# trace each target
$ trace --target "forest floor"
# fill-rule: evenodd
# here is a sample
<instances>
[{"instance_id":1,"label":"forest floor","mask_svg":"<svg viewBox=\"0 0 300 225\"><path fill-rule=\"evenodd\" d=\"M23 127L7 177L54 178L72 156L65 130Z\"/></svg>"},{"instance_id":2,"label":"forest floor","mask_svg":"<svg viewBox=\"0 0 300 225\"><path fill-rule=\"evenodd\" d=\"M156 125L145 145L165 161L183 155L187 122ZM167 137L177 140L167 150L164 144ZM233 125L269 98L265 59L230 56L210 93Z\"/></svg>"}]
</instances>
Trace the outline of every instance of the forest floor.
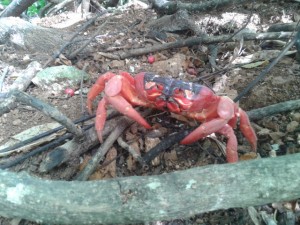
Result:
<instances>
[{"instance_id":1,"label":"forest floor","mask_svg":"<svg viewBox=\"0 0 300 225\"><path fill-rule=\"evenodd\" d=\"M123 60L109 59L99 52L112 53L118 50L126 51L133 48L150 47L157 44L178 40L182 40L192 35L191 32L167 33L166 40L154 39L148 36L147 24L157 15L150 9L141 9L136 6L112 16L108 15L99 18L99 24L109 21L86 52L82 53L73 60L66 60L69 64L81 69L85 68L90 77L82 86L72 87L78 92L72 97L67 97L62 91L50 93L31 83L26 92L54 106L66 115L69 119L75 120L86 114L86 91L94 84L99 75L109 70L114 72L125 71L135 74L145 71L149 71L162 76L170 76L174 78L210 86L218 95L226 95L233 98L239 93L268 65L269 59L264 59L263 51L280 50L284 47L274 42L252 41L244 42L238 59L243 59L252 54L257 53L260 60L255 60L251 62L263 61L262 65L252 64L247 68L239 66L232 61L233 54L240 48L241 42L218 44L219 50L216 60L218 69L212 67L208 58L208 46L203 45L158 51L152 53L156 61L152 64L148 64L148 55L127 58ZM110 152L114 159L107 167L100 167L89 179L106 179L117 177L140 175L151 175L164 173L212 164L226 163L224 152L225 139L219 136L213 135L190 146L176 145L158 157L145 174L137 172L138 162L125 150L116 143ZM252 7L250 3L242 6L228 7L220 11L212 11L206 14L192 14L191 18L203 31L210 35L232 34L248 22L247 27L258 32L266 31L270 24L287 23L297 21L299 4L276 1L265 3L254 3L252 18L248 21L248 17L251 13ZM300 112L292 111L267 117L257 121L251 121L258 137L258 147L257 154L249 154L251 148L238 129L236 131L240 160L282 155L295 153L300 151L299 139L300 133ZM295 58L295 53L284 57L252 91L240 100L239 106L246 111L259 108L286 101L300 99L300 67ZM135 124L125 131L122 136L125 141L142 154L148 149L155 145L172 133L187 127L185 119L166 112L155 111L146 118L148 122L156 127L157 132L148 131ZM24 105L19 106L0 117L0 144L4 144L15 135L32 127L52 122L51 118L32 108ZM87 152L67 166L74 167L66 172L65 164L47 174L40 174L38 170L39 165L44 158L47 152L34 156L11 168L14 172L24 170L42 177L54 179L69 179L82 169L95 152L97 148ZM247 209L237 208L226 210L220 210L195 216L189 219L162 222L165 224L253 224ZM34 59L43 64L46 60L27 52L17 51L11 46L0 46L5 54L0 54L0 69L9 66L9 74L4 81L3 91L7 90L14 80L14 71L19 71L25 68ZM279 224L288 224L283 222L287 212L293 212L296 218L296 223L300 223L299 210L297 200L291 202L270 204L256 208L257 212L266 211L268 215L273 215ZM45 18L38 21L38 26L54 27L65 22L69 18L66 12L56 16ZM90 37L99 25L93 25L82 36L86 38ZM0 218L0 224L16 224L14 220ZM75 31L78 26L72 26L64 29L71 33ZM25 221L17 221L21 224L31 224ZM50 66L63 64L63 60ZM80 90L83 95L83 102Z\"/></svg>"}]
</instances>

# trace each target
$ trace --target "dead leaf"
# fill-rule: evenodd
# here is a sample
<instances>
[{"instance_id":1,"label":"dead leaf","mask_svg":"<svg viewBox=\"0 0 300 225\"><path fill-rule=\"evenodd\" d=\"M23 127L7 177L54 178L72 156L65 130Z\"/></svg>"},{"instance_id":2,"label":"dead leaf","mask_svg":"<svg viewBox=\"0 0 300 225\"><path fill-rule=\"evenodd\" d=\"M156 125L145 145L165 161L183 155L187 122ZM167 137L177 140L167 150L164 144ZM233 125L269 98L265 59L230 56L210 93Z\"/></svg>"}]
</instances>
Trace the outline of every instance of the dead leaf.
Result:
<instances>
[{"instance_id":1,"label":"dead leaf","mask_svg":"<svg viewBox=\"0 0 300 225\"><path fill-rule=\"evenodd\" d=\"M240 160L242 161L256 159L257 158L257 154L254 152L248 152L250 153L246 153L240 156L239 159Z\"/></svg>"},{"instance_id":2,"label":"dead leaf","mask_svg":"<svg viewBox=\"0 0 300 225\"><path fill-rule=\"evenodd\" d=\"M113 147L107 152L104 162L101 164L105 166L103 167L100 165L96 171L89 177L89 180L95 180L106 179L115 178L116 176L116 160L113 160L116 158L117 154L117 150ZM88 161L85 160L85 163L89 162ZM79 166L82 168L82 165Z\"/></svg>"},{"instance_id":3,"label":"dead leaf","mask_svg":"<svg viewBox=\"0 0 300 225\"><path fill-rule=\"evenodd\" d=\"M250 63L242 66L240 67L248 69L255 68L261 66L265 66L270 62L267 60L263 61L260 61L252 63Z\"/></svg>"},{"instance_id":4,"label":"dead leaf","mask_svg":"<svg viewBox=\"0 0 300 225\"><path fill-rule=\"evenodd\" d=\"M159 143L160 143L160 139L158 138L153 138L145 137L145 152L147 152L154 147ZM160 160L159 156L157 157L151 161L151 164L154 166L158 166L160 164Z\"/></svg>"},{"instance_id":5,"label":"dead leaf","mask_svg":"<svg viewBox=\"0 0 300 225\"><path fill-rule=\"evenodd\" d=\"M129 155L126 161L127 163L127 169L130 171L134 171L136 168L136 161L133 157L132 155ZM131 142L130 147L135 150L135 152L139 154L140 156L141 151L139 145L139 143L140 142L136 141L132 143Z\"/></svg>"}]
</instances>

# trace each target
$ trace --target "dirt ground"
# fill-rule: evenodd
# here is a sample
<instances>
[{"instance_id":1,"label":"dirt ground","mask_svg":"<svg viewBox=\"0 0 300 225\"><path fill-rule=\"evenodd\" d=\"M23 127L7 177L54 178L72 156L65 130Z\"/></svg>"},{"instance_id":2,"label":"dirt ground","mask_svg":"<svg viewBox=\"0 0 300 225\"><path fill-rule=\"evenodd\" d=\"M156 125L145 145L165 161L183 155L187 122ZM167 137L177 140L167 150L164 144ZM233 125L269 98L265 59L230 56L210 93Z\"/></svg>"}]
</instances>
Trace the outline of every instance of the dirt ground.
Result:
<instances>
[{"instance_id":1,"label":"dirt ground","mask_svg":"<svg viewBox=\"0 0 300 225\"><path fill-rule=\"evenodd\" d=\"M86 92L83 91L83 102L79 93L81 89L88 90L96 80L99 75L109 70L116 72L121 71L127 71L133 74L144 71L150 71L163 76L170 76L174 78L198 83L212 87L219 95L228 95L232 98L242 91L268 64L268 60L260 66L253 65L249 68L245 68L235 65L227 66L231 61L234 50L239 49L241 43L227 44L219 44L219 52L216 58L217 65L220 70L212 69L208 56L207 46L201 45L190 48L185 47L176 49L170 49L152 53L156 60L153 64L149 64L147 59L148 55L133 57L123 60L113 60L103 56L99 52L113 53L118 50L147 47L165 42L183 39L191 35L189 32L169 33L166 40L152 39L147 36L147 24L155 15L154 10L133 8L115 15L99 18L99 25L109 20L88 50L69 62L74 66L82 70L85 64L87 72L90 76L88 81L84 82L82 87L74 87L77 92L73 97L66 97L63 91L51 94L32 84L28 88L26 92L54 106L69 118L75 120L86 114ZM295 59L295 54L284 57L254 89L238 103L246 111L290 100L300 99L299 87L300 83L299 64ZM266 157L294 153L300 151L299 138L299 132L300 112L294 111L275 115L252 122L258 137L258 154L250 157ZM139 175L152 175L211 164L226 163L225 157L222 150L226 140L222 137L214 135L191 146L176 145L152 163L150 170L145 174ZM167 112L154 111L146 120L155 125L160 132L155 138L151 138L151 132L134 125L123 134L123 139L128 142L143 154L145 150L141 146L150 147L182 127L187 126L183 119L174 116ZM0 117L0 144L4 144L15 135L34 126L52 122L51 118L32 108L24 105L19 106ZM253 17L247 26L259 32L265 31L270 24L296 21L299 4L276 1L265 3L255 3ZM224 24L217 24L215 17L220 19L221 13L213 11L209 14L195 14L191 15L195 23L211 35L217 35L233 33L243 25L251 11L251 3L243 6L225 8L224 13L234 25L228 29ZM253 224L247 209L230 209L201 214L187 220L167 221L162 224ZM136 175L137 162L123 149L116 143L114 149L116 157L109 167L99 169L92 175L91 179L107 179L112 177ZM4 82L3 90L7 89L14 82L13 71L21 71L28 65L25 56L32 60L39 60L34 54L16 50L11 46L0 46L1 50L4 54L0 54L0 67L2 71L9 65L9 72ZM17 171L24 170L40 176L58 179L66 179L66 165L62 166L48 174L39 174L38 166L45 156L46 152L30 158L10 169ZM244 42L241 58L262 50L280 50L284 47L258 41ZM299 212L295 211L288 207L289 203L283 203L279 206L275 204L257 207L258 212L265 211L271 215L276 212L278 222L289 210L296 214L296 223L299 224ZM73 162L73 169L68 168L68 179L75 175L93 155L96 149L89 151ZM69 18L62 14L49 18L42 19L38 25L50 27ZM250 149L249 145L238 129L236 131L239 143L239 151L241 159ZM94 25L84 34L86 38L90 37L96 29L98 25ZM0 224L17 224L11 219L0 219ZM78 27L74 26L67 28L70 32L74 32ZM31 224L25 221L19 221L19 224ZM207 17L211 18L210 22L205 22ZM235 18L239 18L237 22L233 22ZM7 160L3 158L0 162ZM39 62L43 64L45 60ZM60 61L57 65L64 62Z\"/></svg>"}]
</instances>

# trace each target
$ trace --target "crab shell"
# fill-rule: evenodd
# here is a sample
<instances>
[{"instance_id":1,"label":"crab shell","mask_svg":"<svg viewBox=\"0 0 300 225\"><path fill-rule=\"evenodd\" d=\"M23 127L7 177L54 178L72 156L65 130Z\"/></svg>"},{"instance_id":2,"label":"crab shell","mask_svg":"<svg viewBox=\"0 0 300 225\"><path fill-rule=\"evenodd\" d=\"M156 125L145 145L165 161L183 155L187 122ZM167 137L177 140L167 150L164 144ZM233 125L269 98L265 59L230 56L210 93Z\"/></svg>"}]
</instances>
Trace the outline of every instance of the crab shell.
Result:
<instances>
[{"instance_id":1,"label":"crab shell","mask_svg":"<svg viewBox=\"0 0 300 225\"><path fill-rule=\"evenodd\" d=\"M234 162L238 161L237 145L237 140L233 130L236 126L238 116L240 119L240 129L251 145L253 151L256 151L257 142L257 138L246 113L240 108L228 97L215 95L208 87L190 82L186 82L170 78L161 77L152 73L143 72L138 74L134 77L126 72L122 72L118 75L111 72L107 72L99 77L88 93L87 102L88 113L92 113L92 103L96 96L104 91L104 96L98 105L95 126L99 140L102 142L102 133L106 119L106 106L110 104L118 111L134 120L147 129L152 129L148 123L132 106L141 106L154 108L179 114L200 121L202 124L182 140L180 144L190 144L203 138L212 133L218 133L227 137L226 153L228 162Z\"/></svg>"}]
</instances>

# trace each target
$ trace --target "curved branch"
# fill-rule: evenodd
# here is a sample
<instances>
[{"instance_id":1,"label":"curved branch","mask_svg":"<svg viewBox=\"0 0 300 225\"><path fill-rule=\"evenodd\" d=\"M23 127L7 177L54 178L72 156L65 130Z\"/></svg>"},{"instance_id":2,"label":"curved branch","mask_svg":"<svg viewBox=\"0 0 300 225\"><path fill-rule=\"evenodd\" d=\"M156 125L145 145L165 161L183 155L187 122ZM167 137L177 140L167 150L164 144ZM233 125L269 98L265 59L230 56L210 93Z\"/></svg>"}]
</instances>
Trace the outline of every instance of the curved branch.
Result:
<instances>
[{"instance_id":1,"label":"curved branch","mask_svg":"<svg viewBox=\"0 0 300 225\"><path fill-rule=\"evenodd\" d=\"M86 182L74 181L70 182L64 181L47 181L21 173L21 174L0 170L0 216L14 217L51 224L95 224L138 223L157 220L166 220L189 217L199 213L221 209L236 207L245 207L295 199L300 197L300 181L299 177L300 163L300 153L281 157L246 161L233 164L211 165L155 176L118 178L109 180Z\"/></svg>"}]
</instances>

